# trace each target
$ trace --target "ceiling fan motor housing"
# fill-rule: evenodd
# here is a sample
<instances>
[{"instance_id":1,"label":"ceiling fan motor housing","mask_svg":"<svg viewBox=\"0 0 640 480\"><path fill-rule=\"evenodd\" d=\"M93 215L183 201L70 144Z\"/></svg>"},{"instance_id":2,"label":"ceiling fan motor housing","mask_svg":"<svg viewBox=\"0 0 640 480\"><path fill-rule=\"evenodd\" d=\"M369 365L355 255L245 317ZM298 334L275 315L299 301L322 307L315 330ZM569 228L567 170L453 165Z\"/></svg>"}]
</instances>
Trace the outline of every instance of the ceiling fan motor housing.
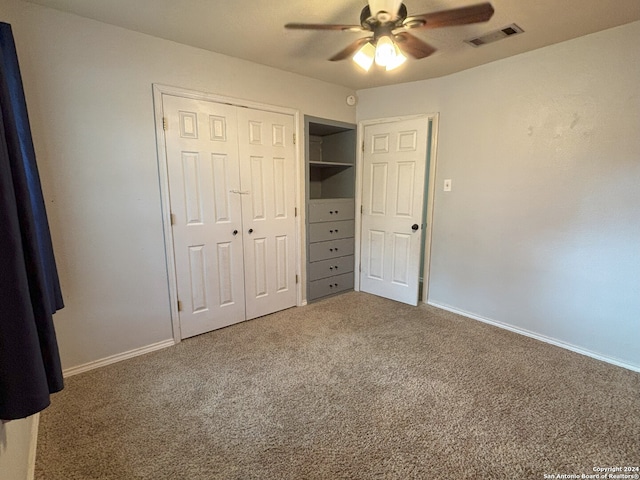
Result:
<instances>
[{"instance_id":1,"label":"ceiling fan motor housing","mask_svg":"<svg viewBox=\"0 0 640 480\"><path fill-rule=\"evenodd\" d=\"M402 4L402 0L368 0L368 7L370 7L370 11L373 12L374 17L378 18L379 12L386 12L386 20L379 19L382 21L392 21L396 16Z\"/></svg>"},{"instance_id":2,"label":"ceiling fan motor housing","mask_svg":"<svg viewBox=\"0 0 640 480\"><path fill-rule=\"evenodd\" d=\"M370 5L365 6L361 12L360 21L362 27L367 30L375 31L382 26L389 26L391 30L398 28L403 26L403 22L407 15L407 10L405 5L401 3L398 12L393 14L386 11L380 11L373 15L372 16Z\"/></svg>"}]
</instances>

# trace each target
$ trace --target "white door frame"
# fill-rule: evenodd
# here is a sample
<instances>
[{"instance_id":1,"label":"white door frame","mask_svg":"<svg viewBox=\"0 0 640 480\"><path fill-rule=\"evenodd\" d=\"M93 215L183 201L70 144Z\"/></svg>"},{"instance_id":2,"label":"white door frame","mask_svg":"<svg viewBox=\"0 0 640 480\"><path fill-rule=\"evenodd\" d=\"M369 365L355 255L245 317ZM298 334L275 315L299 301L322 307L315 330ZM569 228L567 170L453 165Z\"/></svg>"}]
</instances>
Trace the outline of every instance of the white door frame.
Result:
<instances>
[{"instance_id":1,"label":"white door frame","mask_svg":"<svg viewBox=\"0 0 640 480\"><path fill-rule=\"evenodd\" d=\"M300 115L299 110L259 103L241 99L159 84L153 84L153 95L159 177L166 265L168 280L168 289L173 336L175 343L179 343L182 338L180 331L174 249L170 215L171 211L170 205L167 157L163 124L163 112L162 95L164 94L199 100L209 101L266 111L290 115L294 117L294 132L296 140L295 150L296 178L294 195L296 212L301 212L301 203L300 196L304 189L304 178L300 175L304 170L300 160L305 157L301 154ZM296 215L295 243L296 251L296 269L297 279L301 278L302 263L301 254L303 250L300 244L302 238L301 215ZM296 306L302 306L302 281L296 285Z\"/></svg>"},{"instance_id":2,"label":"white door frame","mask_svg":"<svg viewBox=\"0 0 640 480\"><path fill-rule=\"evenodd\" d=\"M403 116L365 120L358 122L357 132L358 144L356 159L356 205L355 232L355 249L354 253L355 261L354 290L360 291L361 247L361 228L362 220L360 212L362 211L363 173L363 159L364 153L362 148L365 127L382 123L391 123L420 118L431 120L431 147L429 151L430 162L428 174L427 199L427 224L424 239L425 252L423 268L423 278L422 303L428 303L432 231L435 191L436 166L437 162L437 146L439 113L426 114Z\"/></svg>"}]
</instances>

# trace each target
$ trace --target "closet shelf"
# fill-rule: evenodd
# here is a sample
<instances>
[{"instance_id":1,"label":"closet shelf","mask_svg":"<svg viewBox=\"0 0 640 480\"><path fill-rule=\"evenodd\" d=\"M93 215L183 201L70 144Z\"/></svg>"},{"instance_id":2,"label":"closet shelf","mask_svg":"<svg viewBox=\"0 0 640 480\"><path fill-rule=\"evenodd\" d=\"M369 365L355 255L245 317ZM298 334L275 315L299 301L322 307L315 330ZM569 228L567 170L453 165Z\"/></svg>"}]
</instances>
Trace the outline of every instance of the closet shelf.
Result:
<instances>
[{"instance_id":1,"label":"closet shelf","mask_svg":"<svg viewBox=\"0 0 640 480\"><path fill-rule=\"evenodd\" d=\"M334 162L320 161L310 161L309 164L310 166L315 167L325 168L328 167L354 167L353 163Z\"/></svg>"}]
</instances>

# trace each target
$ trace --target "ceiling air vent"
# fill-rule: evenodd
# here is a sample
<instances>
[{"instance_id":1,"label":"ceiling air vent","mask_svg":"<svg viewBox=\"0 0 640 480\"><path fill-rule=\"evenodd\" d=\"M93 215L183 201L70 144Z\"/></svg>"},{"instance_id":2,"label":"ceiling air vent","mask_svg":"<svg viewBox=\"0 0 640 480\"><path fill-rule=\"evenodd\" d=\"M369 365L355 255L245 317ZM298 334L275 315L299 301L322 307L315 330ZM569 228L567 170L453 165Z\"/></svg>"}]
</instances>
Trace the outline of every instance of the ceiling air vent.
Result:
<instances>
[{"instance_id":1,"label":"ceiling air vent","mask_svg":"<svg viewBox=\"0 0 640 480\"><path fill-rule=\"evenodd\" d=\"M524 32L520 27L515 24L511 24L499 30L493 31L488 33L481 36L470 39L465 40L465 44L466 43L472 46L477 47L500 40L506 38L510 36L516 35Z\"/></svg>"}]
</instances>

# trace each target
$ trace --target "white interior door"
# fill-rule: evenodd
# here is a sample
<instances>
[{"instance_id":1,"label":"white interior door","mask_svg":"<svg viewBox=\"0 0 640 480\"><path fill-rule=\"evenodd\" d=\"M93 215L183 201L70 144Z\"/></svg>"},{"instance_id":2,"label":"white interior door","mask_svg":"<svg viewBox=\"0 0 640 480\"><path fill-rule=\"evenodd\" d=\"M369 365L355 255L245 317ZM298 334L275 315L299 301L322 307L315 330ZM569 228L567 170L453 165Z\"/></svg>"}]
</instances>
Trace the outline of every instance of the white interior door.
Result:
<instances>
[{"instance_id":1,"label":"white interior door","mask_svg":"<svg viewBox=\"0 0 640 480\"><path fill-rule=\"evenodd\" d=\"M242 321L245 317L241 199L238 148L236 108L228 105L167 95L163 95L163 108L167 126L165 133L175 266L178 297L181 307L179 312L181 337L186 338Z\"/></svg>"},{"instance_id":2,"label":"white interior door","mask_svg":"<svg viewBox=\"0 0 640 480\"><path fill-rule=\"evenodd\" d=\"M364 135L361 238L361 261L360 290L413 305L418 303L424 188L427 153L428 118L416 118L364 126Z\"/></svg>"},{"instance_id":3,"label":"white interior door","mask_svg":"<svg viewBox=\"0 0 640 480\"><path fill-rule=\"evenodd\" d=\"M238 122L243 210L246 317L250 319L294 306L296 302L295 282L296 278L295 213L295 148L293 142L294 123L293 116L243 108L238 110Z\"/></svg>"}]
</instances>

